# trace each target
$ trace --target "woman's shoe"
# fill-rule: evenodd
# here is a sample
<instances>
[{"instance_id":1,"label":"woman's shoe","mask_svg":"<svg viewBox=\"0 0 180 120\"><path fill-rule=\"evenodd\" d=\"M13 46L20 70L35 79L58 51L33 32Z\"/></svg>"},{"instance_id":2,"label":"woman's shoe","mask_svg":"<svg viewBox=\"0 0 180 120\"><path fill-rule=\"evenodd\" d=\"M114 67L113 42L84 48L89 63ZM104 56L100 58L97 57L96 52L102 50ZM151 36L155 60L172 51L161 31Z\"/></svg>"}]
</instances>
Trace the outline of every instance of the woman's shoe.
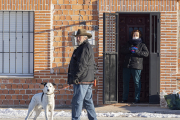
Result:
<instances>
[{"instance_id":1,"label":"woman's shoe","mask_svg":"<svg viewBox=\"0 0 180 120\"><path fill-rule=\"evenodd\" d=\"M119 103L127 103L127 100L123 100Z\"/></svg>"}]
</instances>

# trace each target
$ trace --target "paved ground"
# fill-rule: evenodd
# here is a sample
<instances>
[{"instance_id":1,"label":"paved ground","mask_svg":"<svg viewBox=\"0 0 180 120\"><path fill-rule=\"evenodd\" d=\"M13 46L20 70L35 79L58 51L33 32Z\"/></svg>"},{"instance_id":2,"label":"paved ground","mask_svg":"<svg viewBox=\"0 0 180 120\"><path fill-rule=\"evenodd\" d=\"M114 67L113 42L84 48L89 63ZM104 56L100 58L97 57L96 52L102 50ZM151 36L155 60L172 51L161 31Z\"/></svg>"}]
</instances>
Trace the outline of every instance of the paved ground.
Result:
<instances>
[{"instance_id":1,"label":"paved ground","mask_svg":"<svg viewBox=\"0 0 180 120\"><path fill-rule=\"evenodd\" d=\"M103 117L99 118L96 119L100 120L177 120L180 118L133 118L135 117L131 118L120 117L114 118L116 117L110 118L111 117L108 118ZM56 117L54 120L71 120L71 118L62 117L60 118L57 119ZM25 120L23 119L0 119L1 120ZM81 118L81 120L88 120L88 118ZM45 120L43 119L36 119L39 120ZM28 120L32 120L34 119L30 119Z\"/></svg>"},{"instance_id":2,"label":"paved ground","mask_svg":"<svg viewBox=\"0 0 180 120\"><path fill-rule=\"evenodd\" d=\"M121 112L125 113L129 112L129 113L146 112L154 113L171 114L176 114L180 115L180 110L171 110L167 108L162 108L158 105L142 104L133 105L131 104L114 104L116 105L111 105L95 107L96 112L99 113L116 112ZM176 120L179 118L141 118L143 117L139 118L132 117L134 118L120 117L98 117L98 120L162 120ZM71 109L69 108L63 108L61 109L55 109L55 111L64 111L71 112ZM71 120L71 118L67 117L63 117L59 118L54 118L54 120ZM5 119L8 120L24 120L24 118L21 119L19 118L17 119ZM86 118L81 118L81 120L89 120ZM24 109L28 110L25 108L13 108L16 109ZM41 118L37 120L42 120ZM1 120L6 120L4 119L0 119ZM5 107L4 109L6 109Z\"/></svg>"}]
</instances>

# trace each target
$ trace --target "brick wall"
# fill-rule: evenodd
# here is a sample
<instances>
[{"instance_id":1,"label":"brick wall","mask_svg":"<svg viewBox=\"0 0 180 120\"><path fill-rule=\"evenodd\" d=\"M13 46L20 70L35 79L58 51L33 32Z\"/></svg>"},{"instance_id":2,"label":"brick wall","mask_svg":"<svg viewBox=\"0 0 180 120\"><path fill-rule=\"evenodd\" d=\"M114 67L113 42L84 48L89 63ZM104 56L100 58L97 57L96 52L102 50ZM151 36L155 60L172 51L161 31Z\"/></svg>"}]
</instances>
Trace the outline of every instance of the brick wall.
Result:
<instances>
[{"instance_id":1,"label":"brick wall","mask_svg":"<svg viewBox=\"0 0 180 120\"><path fill-rule=\"evenodd\" d=\"M68 65L70 61L71 56L74 49L71 38L72 34L80 28L83 28L87 30L91 30L95 31L95 38L96 44L93 48L95 52L96 61L97 63L98 51L98 47L95 46L98 45L98 31L93 30L98 24L97 0L85 0L87 1L79 0L23 0L19 0L19 4L16 0L2 0L0 3L0 10L17 11L15 10L23 11L27 10L30 11L34 11L34 79L20 79L16 78L8 79L0 79L0 106L9 106L27 107L29 103L32 96L37 93L42 92L43 86L39 84L42 82L53 82L57 84L56 89L60 89L67 86L67 75ZM70 105L73 92L71 87L69 90L64 90L55 93L56 107ZM99 104L98 103L97 91L98 87L93 87L93 97L95 105ZM85 24L81 25L81 22L85 22Z\"/></svg>"},{"instance_id":2,"label":"brick wall","mask_svg":"<svg viewBox=\"0 0 180 120\"><path fill-rule=\"evenodd\" d=\"M17 78L5 79L0 79L0 106L27 106L29 103L32 96L36 93L42 92L43 85L42 87L40 84L41 82L46 81L53 81L57 83L55 78L51 78L50 75L50 42L51 19L51 0L18 0L20 1L14 0L1 0L0 3L0 10L5 11L3 10L10 11L34 11L34 78L32 79L21 79Z\"/></svg>"},{"instance_id":3,"label":"brick wall","mask_svg":"<svg viewBox=\"0 0 180 120\"><path fill-rule=\"evenodd\" d=\"M57 84L57 90L67 86L67 72L68 64L74 48L72 40L72 35L77 29L82 28L95 31L95 38L96 44L93 48L95 53L95 59L98 65L98 74L100 77L97 87L93 87L93 98L95 105L99 104L103 104L103 61L102 57L103 47L103 12L111 12L113 13L117 11L136 12L145 11L143 12L157 11L161 12L161 74L161 90L165 90L170 94L172 90L180 87L180 82L176 81L180 78L180 74L177 74L179 61L178 60L178 44L177 31L179 30L177 26L178 22L177 12L179 9L179 5L177 8L177 0L158 0L154 1L138 0L111 0L110 4L108 0L39 0L19 0L19 4L16 0L2 0L0 3L0 10L5 10L14 11L18 10L22 11L27 10L34 11L34 55L34 79L20 79L16 78L8 79L0 79L0 106L27 106L29 103L32 96L36 93L41 92L43 87L39 83L49 81ZM72 88L69 90L64 90L55 93L56 95L56 106L59 107L65 105L70 105L72 97ZM98 31L94 28L99 27Z\"/></svg>"}]
</instances>

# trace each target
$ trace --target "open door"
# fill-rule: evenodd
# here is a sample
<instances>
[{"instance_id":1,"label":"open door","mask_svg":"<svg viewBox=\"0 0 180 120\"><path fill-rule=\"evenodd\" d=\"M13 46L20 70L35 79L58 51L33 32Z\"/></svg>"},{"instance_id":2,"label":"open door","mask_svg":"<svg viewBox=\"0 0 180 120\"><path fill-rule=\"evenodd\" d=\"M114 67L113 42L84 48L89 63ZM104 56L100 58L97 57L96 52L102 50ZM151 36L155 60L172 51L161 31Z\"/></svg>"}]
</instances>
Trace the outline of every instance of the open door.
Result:
<instances>
[{"instance_id":1,"label":"open door","mask_svg":"<svg viewBox=\"0 0 180 120\"><path fill-rule=\"evenodd\" d=\"M118 14L116 13L104 13L103 16L103 103L106 104L118 103L118 74L117 76L118 70L118 32Z\"/></svg>"},{"instance_id":2,"label":"open door","mask_svg":"<svg viewBox=\"0 0 180 120\"><path fill-rule=\"evenodd\" d=\"M160 88L160 13L150 13L150 47L149 51L150 55L150 78L149 85L150 83L149 98L149 103L154 104L159 104L160 98L159 100Z\"/></svg>"}]
</instances>

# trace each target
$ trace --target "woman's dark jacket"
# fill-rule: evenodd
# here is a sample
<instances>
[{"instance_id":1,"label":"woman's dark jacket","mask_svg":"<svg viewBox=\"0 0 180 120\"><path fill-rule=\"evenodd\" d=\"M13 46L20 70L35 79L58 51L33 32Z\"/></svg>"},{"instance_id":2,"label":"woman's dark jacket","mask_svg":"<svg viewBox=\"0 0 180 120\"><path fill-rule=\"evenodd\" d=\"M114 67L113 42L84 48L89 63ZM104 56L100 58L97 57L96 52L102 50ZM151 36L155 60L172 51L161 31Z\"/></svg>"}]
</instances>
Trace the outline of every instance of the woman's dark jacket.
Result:
<instances>
[{"instance_id":1,"label":"woman's dark jacket","mask_svg":"<svg viewBox=\"0 0 180 120\"><path fill-rule=\"evenodd\" d=\"M143 57L148 57L149 53L149 52L145 44L144 43L140 43L136 45L138 48L139 49L135 50L135 53L131 53L131 47L132 47L134 46L129 43L131 42L128 42L128 44L122 47L121 52L121 53L125 55L123 67L126 68L131 68L138 69L142 70L143 68Z\"/></svg>"},{"instance_id":2,"label":"woman's dark jacket","mask_svg":"<svg viewBox=\"0 0 180 120\"><path fill-rule=\"evenodd\" d=\"M75 84L74 81L74 80L78 80L80 82L90 82L94 81L94 66L95 68L94 63L95 65L94 58L94 52L89 42L87 41L89 40L85 40L80 46L75 49L71 58L70 65L69 63L68 76L68 84Z\"/></svg>"}]
</instances>

